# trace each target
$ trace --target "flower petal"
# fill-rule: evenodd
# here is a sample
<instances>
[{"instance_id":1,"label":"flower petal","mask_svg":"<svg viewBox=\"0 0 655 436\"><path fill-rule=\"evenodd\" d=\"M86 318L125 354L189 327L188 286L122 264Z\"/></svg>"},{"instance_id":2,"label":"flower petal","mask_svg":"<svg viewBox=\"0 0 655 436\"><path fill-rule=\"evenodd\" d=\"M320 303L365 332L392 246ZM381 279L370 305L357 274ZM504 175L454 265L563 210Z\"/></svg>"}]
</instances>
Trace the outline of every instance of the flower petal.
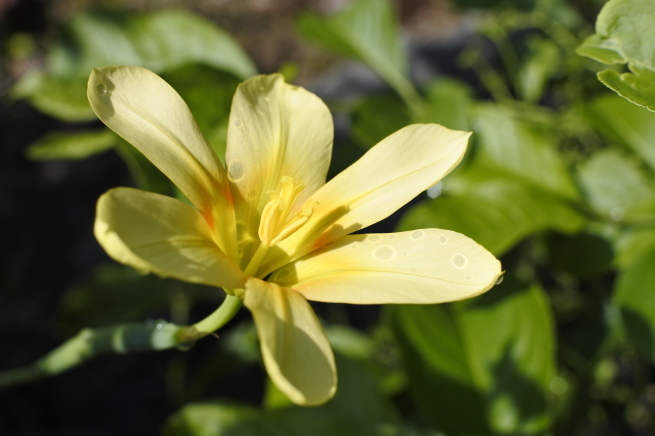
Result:
<instances>
[{"instance_id":1,"label":"flower petal","mask_svg":"<svg viewBox=\"0 0 655 436\"><path fill-rule=\"evenodd\" d=\"M264 363L268 373L275 385L294 402L301 405L316 405L324 403L332 397L336 390L337 379L334 358L330 345L320 324L310 305L303 296L292 290L254 278L249 278L246 283L244 302L252 313L259 336Z\"/></svg>"},{"instance_id":2,"label":"flower petal","mask_svg":"<svg viewBox=\"0 0 655 436\"><path fill-rule=\"evenodd\" d=\"M131 188L116 188L102 195L98 201L94 232L98 241L113 259L145 272L153 272L162 276L169 276L185 281L229 288L243 288L246 278L235 263L224 254L213 240L211 230L200 213L192 207L176 199Z\"/></svg>"},{"instance_id":3,"label":"flower petal","mask_svg":"<svg viewBox=\"0 0 655 436\"><path fill-rule=\"evenodd\" d=\"M388 234L354 235L344 237L331 245L323 247L275 272L270 280L282 286L290 287L310 300L328 302L359 304L412 303L429 304L460 300L480 294L490 289L501 275L501 263L484 248L466 236L447 230L426 229Z\"/></svg>"},{"instance_id":4,"label":"flower petal","mask_svg":"<svg viewBox=\"0 0 655 436\"><path fill-rule=\"evenodd\" d=\"M238 88L233 101L228 132L226 159L228 174L232 187L242 243L240 247L244 252L242 257L246 262L260 243L257 234L261 212L269 199L269 191L279 190L282 178L286 176L304 184L304 189L295 203L292 214L319 188L324 184L331 158L333 131L332 117L327 107L318 97L302 88L286 84L282 75L256 76L241 84Z\"/></svg>"},{"instance_id":5,"label":"flower petal","mask_svg":"<svg viewBox=\"0 0 655 436\"><path fill-rule=\"evenodd\" d=\"M311 198L318 202L308 223L289 238L279 243L275 250L270 250L260 270L270 272L291 260L295 259L340 237L371 225L387 217L449 173L463 158L470 133L451 130L437 124L416 124L404 128L386 138L371 149L364 156L317 191Z\"/></svg>"},{"instance_id":6,"label":"flower petal","mask_svg":"<svg viewBox=\"0 0 655 436\"><path fill-rule=\"evenodd\" d=\"M217 234L217 241L223 250L236 256L236 240L234 218L230 192L224 168L202 134L186 104L173 88L157 75L144 68L119 66L94 69L89 79L87 95L91 105L100 120L134 146L175 183L205 217Z\"/></svg>"}]
</instances>

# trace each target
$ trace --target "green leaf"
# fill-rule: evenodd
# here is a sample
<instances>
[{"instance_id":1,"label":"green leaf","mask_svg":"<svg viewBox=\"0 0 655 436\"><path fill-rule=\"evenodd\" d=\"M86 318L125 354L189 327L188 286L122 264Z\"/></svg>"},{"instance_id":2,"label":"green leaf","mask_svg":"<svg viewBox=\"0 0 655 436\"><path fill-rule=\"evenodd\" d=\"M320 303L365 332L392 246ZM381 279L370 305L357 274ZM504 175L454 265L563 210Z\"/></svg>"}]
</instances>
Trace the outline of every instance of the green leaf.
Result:
<instances>
[{"instance_id":1,"label":"green leaf","mask_svg":"<svg viewBox=\"0 0 655 436\"><path fill-rule=\"evenodd\" d=\"M518 90L522 98L529 102L534 103L540 100L547 82L551 77L559 68L561 55L559 47L549 39L541 38L536 38L528 41L531 53L527 59L521 66L518 73Z\"/></svg>"},{"instance_id":2,"label":"green leaf","mask_svg":"<svg viewBox=\"0 0 655 436\"><path fill-rule=\"evenodd\" d=\"M509 109L493 104L479 104L476 111L477 119L476 131L479 135L479 152L476 157L476 161L487 167L494 168L538 188L572 199L577 199L579 195L569 175L568 171L557 152L556 145L551 132L542 132L532 125L516 117Z\"/></svg>"},{"instance_id":3,"label":"green leaf","mask_svg":"<svg viewBox=\"0 0 655 436\"><path fill-rule=\"evenodd\" d=\"M577 175L591 205L598 213L615 221L637 222L655 220L655 190L652 181L648 179L635 160L631 159L616 151L608 149L596 153L580 167Z\"/></svg>"},{"instance_id":4,"label":"green leaf","mask_svg":"<svg viewBox=\"0 0 655 436\"><path fill-rule=\"evenodd\" d=\"M540 288L523 284L508 276L504 283L478 298L448 305L398 306L393 308L393 323L407 368L411 392L422 415L440 429L450 435L491 434L544 434L550 426L550 416L547 401L547 386L555 375L553 322L547 297Z\"/></svg>"},{"instance_id":5,"label":"green leaf","mask_svg":"<svg viewBox=\"0 0 655 436\"><path fill-rule=\"evenodd\" d=\"M655 171L655 114L645 109L630 103L624 99L614 94L605 94L595 99L586 106L586 113L592 125L612 141L630 148L642 158Z\"/></svg>"},{"instance_id":6,"label":"green leaf","mask_svg":"<svg viewBox=\"0 0 655 436\"><path fill-rule=\"evenodd\" d=\"M225 158L228 120L233 96L239 83L238 79L232 75L203 65L192 64L166 72L162 76L181 96L189 107L201 130L223 163Z\"/></svg>"},{"instance_id":7,"label":"green leaf","mask_svg":"<svg viewBox=\"0 0 655 436\"><path fill-rule=\"evenodd\" d=\"M363 61L400 94L410 107L419 113L421 104L420 98L408 78L408 62L401 43L399 26L390 0L356 0L351 3L347 9L333 16L326 18L313 14L302 14L297 23L300 34L336 53Z\"/></svg>"},{"instance_id":8,"label":"green leaf","mask_svg":"<svg viewBox=\"0 0 655 436\"><path fill-rule=\"evenodd\" d=\"M67 37L60 40L51 51L48 58L49 75L38 73L28 75L17 84L12 93L17 98L28 98L35 107L51 116L68 121L83 121L95 119L95 115L91 109L86 96L86 86L91 69L102 66L123 65L141 66L158 73L178 68L191 63L202 64L231 74L242 80L256 74L255 66L245 52L231 36L206 19L181 10L164 10L148 15L129 15L102 13L86 13L75 16L65 30Z\"/></svg>"},{"instance_id":9,"label":"green leaf","mask_svg":"<svg viewBox=\"0 0 655 436\"><path fill-rule=\"evenodd\" d=\"M259 411L249 406L239 406L218 401L210 403L188 404L170 418L164 427L163 436L224 436L232 435L255 436L332 436L336 435L351 436L377 436L389 418L385 413L387 406L380 397L374 378L358 364L342 357L337 356L337 365L339 373L339 386L335 398L324 405L313 408L303 408L295 406L269 411Z\"/></svg>"},{"instance_id":10,"label":"green leaf","mask_svg":"<svg viewBox=\"0 0 655 436\"><path fill-rule=\"evenodd\" d=\"M56 160L80 160L105 151L113 147L117 141L116 135L108 129L103 129L98 131L77 133L71 133L55 132L46 134L45 136L29 146L26 150L26 155L29 159L37 161Z\"/></svg>"},{"instance_id":11,"label":"green leaf","mask_svg":"<svg viewBox=\"0 0 655 436\"><path fill-rule=\"evenodd\" d=\"M555 235L548 240L549 246L549 262L553 267L563 270L583 279L588 279L596 277L609 271L613 260L613 249L609 242L602 237L588 233L581 233L572 236L566 235Z\"/></svg>"},{"instance_id":12,"label":"green leaf","mask_svg":"<svg viewBox=\"0 0 655 436\"><path fill-rule=\"evenodd\" d=\"M653 292L655 285L655 247L652 247L632 262L628 268L619 276L616 286L615 302L621 309L623 325L629 339L643 356L655 363L655 292Z\"/></svg>"},{"instance_id":13,"label":"green leaf","mask_svg":"<svg viewBox=\"0 0 655 436\"><path fill-rule=\"evenodd\" d=\"M366 150L371 148L383 139L410 123L410 118L406 107L403 101L394 94L381 94L364 97L358 102L353 111L352 116L351 128L350 132L356 143Z\"/></svg>"},{"instance_id":14,"label":"green leaf","mask_svg":"<svg viewBox=\"0 0 655 436\"><path fill-rule=\"evenodd\" d=\"M442 125L450 129L459 130L471 130L471 122L473 105L472 94L470 87L464 83L454 79L441 78L432 82L427 89L427 105L425 114L417 119L417 122L434 123Z\"/></svg>"},{"instance_id":15,"label":"green leaf","mask_svg":"<svg viewBox=\"0 0 655 436\"><path fill-rule=\"evenodd\" d=\"M62 42L49 60L55 75L74 75L87 78L90 70L99 66L122 65L142 66L157 73L191 63L201 63L231 73L239 78L244 79L255 74L256 70L251 60L231 36L206 19L182 10L163 10L149 15L130 15L99 13L84 13L74 17L67 30L72 41L69 46Z\"/></svg>"},{"instance_id":16,"label":"green leaf","mask_svg":"<svg viewBox=\"0 0 655 436\"><path fill-rule=\"evenodd\" d=\"M655 112L655 32L652 24L655 20L655 2L651 0L610 0L602 9L597 19L596 26L596 33L588 38L584 42L577 50L578 54L589 57L606 64L627 64L630 71L622 74L614 70L606 70L599 73L598 77L600 81L623 97L638 105L645 107Z\"/></svg>"},{"instance_id":17,"label":"green leaf","mask_svg":"<svg viewBox=\"0 0 655 436\"><path fill-rule=\"evenodd\" d=\"M139 151L130 144L116 135L117 141L116 146L116 150L127 166L137 187L141 189L166 195L170 195L174 188L172 182Z\"/></svg>"},{"instance_id":18,"label":"green leaf","mask_svg":"<svg viewBox=\"0 0 655 436\"><path fill-rule=\"evenodd\" d=\"M615 262L621 271L630 267L633 263L639 259L647 252L655 248L655 227L634 227L625 229L617 239L614 244L614 248L616 252Z\"/></svg>"},{"instance_id":19,"label":"green leaf","mask_svg":"<svg viewBox=\"0 0 655 436\"><path fill-rule=\"evenodd\" d=\"M484 179L467 191L451 196L446 196L422 203L409 210L402 218L398 226L401 231L420 228L440 228L452 230L462 233L475 240L496 255L501 255L527 236L546 229L554 229L567 233L578 232L585 222L581 215L560 198L546 192L506 179Z\"/></svg>"},{"instance_id":20,"label":"green leaf","mask_svg":"<svg viewBox=\"0 0 655 436\"><path fill-rule=\"evenodd\" d=\"M48 115L61 120L72 122L87 121L95 118L95 114L91 108L86 95L87 82L88 78L83 78L46 76L42 73L34 71L23 76L11 91L11 96L16 99L25 98L40 111Z\"/></svg>"}]
</instances>

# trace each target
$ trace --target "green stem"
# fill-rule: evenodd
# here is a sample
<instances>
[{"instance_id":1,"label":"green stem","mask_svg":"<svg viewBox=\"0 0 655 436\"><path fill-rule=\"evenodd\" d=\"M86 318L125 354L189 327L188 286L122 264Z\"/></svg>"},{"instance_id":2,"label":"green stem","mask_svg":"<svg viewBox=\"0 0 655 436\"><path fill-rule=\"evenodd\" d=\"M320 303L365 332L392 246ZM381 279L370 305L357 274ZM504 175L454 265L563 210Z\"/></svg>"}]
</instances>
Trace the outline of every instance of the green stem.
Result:
<instances>
[{"instance_id":1,"label":"green stem","mask_svg":"<svg viewBox=\"0 0 655 436\"><path fill-rule=\"evenodd\" d=\"M240 298L228 295L220 307L205 319L191 326L181 326L161 320L138 323L130 323L95 329L83 329L76 335L34 363L0 373L0 389L32 382L59 374L98 356L109 354L124 354L132 352L160 350L186 346L213 332L223 326L237 313L243 302Z\"/></svg>"},{"instance_id":2,"label":"green stem","mask_svg":"<svg viewBox=\"0 0 655 436\"><path fill-rule=\"evenodd\" d=\"M213 332L224 326L227 322L233 318L240 308L242 304L242 299L231 295L226 295L226 298L218 309L204 319L189 328L195 329L199 334L205 335Z\"/></svg>"}]
</instances>

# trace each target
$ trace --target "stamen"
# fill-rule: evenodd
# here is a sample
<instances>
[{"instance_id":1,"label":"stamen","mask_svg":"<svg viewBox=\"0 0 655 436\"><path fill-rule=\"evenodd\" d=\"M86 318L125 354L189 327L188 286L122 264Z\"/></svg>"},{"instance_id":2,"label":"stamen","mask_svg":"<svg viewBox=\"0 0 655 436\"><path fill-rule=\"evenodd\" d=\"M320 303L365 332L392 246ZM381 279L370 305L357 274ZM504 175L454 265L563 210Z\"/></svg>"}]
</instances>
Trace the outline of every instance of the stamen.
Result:
<instances>
[{"instance_id":1,"label":"stamen","mask_svg":"<svg viewBox=\"0 0 655 436\"><path fill-rule=\"evenodd\" d=\"M293 205L304 188L304 184L300 181L295 181L292 177L285 176L281 181L281 189L278 191L270 191L269 194L271 198L262 211L261 219L258 233L262 243L270 247L275 245L292 234L308 221L313 212L313 207L316 202L310 202L305 205L301 211L289 218L289 214Z\"/></svg>"}]
</instances>

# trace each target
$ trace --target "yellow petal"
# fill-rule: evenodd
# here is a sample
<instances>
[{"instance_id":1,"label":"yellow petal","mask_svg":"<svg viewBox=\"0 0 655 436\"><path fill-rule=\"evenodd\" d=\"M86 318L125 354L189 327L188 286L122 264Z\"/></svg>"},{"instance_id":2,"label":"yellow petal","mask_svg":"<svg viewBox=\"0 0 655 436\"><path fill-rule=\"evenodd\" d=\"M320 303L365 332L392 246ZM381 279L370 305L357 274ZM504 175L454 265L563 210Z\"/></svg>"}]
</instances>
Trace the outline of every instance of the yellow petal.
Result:
<instances>
[{"instance_id":1,"label":"yellow petal","mask_svg":"<svg viewBox=\"0 0 655 436\"><path fill-rule=\"evenodd\" d=\"M186 104L173 88L157 75L144 68L120 66L94 69L89 79L87 95L91 105L100 120L143 153L150 161L169 177L202 213L213 227L216 239L222 249L236 256L236 240L234 218L229 188L224 168L202 134Z\"/></svg>"},{"instance_id":2,"label":"yellow petal","mask_svg":"<svg viewBox=\"0 0 655 436\"><path fill-rule=\"evenodd\" d=\"M118 188L109 191L101 196L98 202L94 231L96 238L111 257L117 261L126 264L144 272L152 272L162 276L169 276L185 281L229 288L243 288L245 281L245 277L236 264L221 251L212 238L211 230L202 215L192 207L178 200L161 195L130 188Z\"/></svg>"},{"instance_id":3,"label":"yellow petal","mask_svg":"<svg viewBox=\"0 0 655 436\"><path fill-rule=\"evenodd\" d=\"M311 198L317 202L312 216L304 227L270 251L260 270L269 272L292 260L297 258L340 237L371 225L387 217L449 173L462 160L470 133L451 130L435 124L416 124L404 128L386 138L371 149L360 159L321 188Z\"/></svg>"},{"instance_id":4,"label":"yellow petal","mask_svg":"<svg viewBox=\"0 0 655 436\"><path fill-rule=\"evenodd\" d=\"M480 294L490 289L501 275L501 263L484 248L466 236L447 230L426 229L388 234L354 235L344 237L333 244L319 249L275 272L270 280L283 286L291 287L309 300L357 304L414 303L421 304L432 304L464 299Z\"/></svg>"},{"instance_id":5,"label":"yellow petal","mask_svg":"<svg viewBox=\"0 0 655 436\"><path fill-rule=\"evenodd\" d=\"M244 303L252 313L260 340L262 355L268 374L277 387L294 402L301 405L316 405L324 403L334 395L337 383L336 370L333 353L323 330L311 307L304 297L296 292L255 278L249 278L246 283Z\"/></svg>"},{"instance_id":6,"label":"yellow petal","mask_svg":"<svg viewBox=\"0 0 655 436\"><path fill-rule=\"evenodd\" d=\"M280 74L266 76L262 75L251 78L239 86L233 100L227 141L226 160L229 178L233 185L232 190L235 197L235 207L242 242L240 247L244 252L242 258L247 262L260 242L257 238L260 215L269 197L269 191L278 191L281 187L280 183L285 176L305 185L291 210L291 214L295 213L314 192L325 183L331 156L333 135L333 125L331 115L324 103L315 95L301 88L286 84Z\"/></svg>"}]
</instances>

